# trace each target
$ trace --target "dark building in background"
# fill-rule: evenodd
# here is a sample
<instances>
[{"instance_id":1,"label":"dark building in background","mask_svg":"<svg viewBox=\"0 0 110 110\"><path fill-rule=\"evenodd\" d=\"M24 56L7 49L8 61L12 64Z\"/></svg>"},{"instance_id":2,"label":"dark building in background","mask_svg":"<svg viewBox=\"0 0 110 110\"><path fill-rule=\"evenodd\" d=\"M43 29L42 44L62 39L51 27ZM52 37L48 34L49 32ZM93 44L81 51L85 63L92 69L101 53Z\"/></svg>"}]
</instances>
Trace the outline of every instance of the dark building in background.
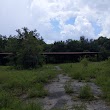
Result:
<instances>
[{"instance_id":1,"label":"dark building in background","mask_svg":"<svg viewBox=\"0 0 110 110\"><path fill-rule=\"evenodd\" d=\"M98 57L100 52L44 52L43 55L44 55L46 59L46 63L65 63L78 62L80 59L81 58L85 57L90 58L96 58L97 62L98 61Z\"/></svg>"}]
</instances>

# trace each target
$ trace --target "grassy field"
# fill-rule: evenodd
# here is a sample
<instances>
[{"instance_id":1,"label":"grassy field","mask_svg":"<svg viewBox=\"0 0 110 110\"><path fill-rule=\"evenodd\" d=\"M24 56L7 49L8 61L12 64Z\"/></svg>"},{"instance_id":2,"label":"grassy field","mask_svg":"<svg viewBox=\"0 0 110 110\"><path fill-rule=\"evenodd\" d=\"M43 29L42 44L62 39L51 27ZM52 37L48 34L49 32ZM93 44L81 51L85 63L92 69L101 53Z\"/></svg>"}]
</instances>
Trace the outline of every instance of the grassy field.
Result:
<instances>
[{"instance_id":1,"label":"grassy field","mask_svg":"<svg viewBox=\"0 0 110 110\"><path fill-rule=\"evenodd\" d=\"M26 97L26 99L30 99L34 97L45 97L48 93L49 92L44 89L44 85L49 82L49 80L55 77L58 73L53 65L46 65L41 68L33 70L16 70L6 66L1 66L0 69L0 110L42 110L42 107L37 102L35 103L27 103L21 99L24 94ZM78 79L80 81L82 80L87 82L89 81L93 81L100 86L104 93L102 97L103 98L109 102L110 102L110 60L109 60L102 62L89 62L85 59L84 59L79 63L74 63L62 64L58 65L62 68L62 72L69 75L70 76L74 79ZM71 92L71 88L66 88L68 87L68 83L65 87L68 93L73 92L72 90Z\"/></svg>"},{"instance_id":2,"label":"grassy field","mask_svg":"<svg viewBox=\"0 0 110 110\"><path fill-rule=\"evenodd\" d=\"M28 97L26 98L41 97L45 97L48 93L48 91L44 90L44 84L45 84L51 79L55 77L58 73L55 69L54 66L50 65L46 65L41 68L33 70L15 70L5 66L6 67L0 67L0 110L33 110L42 110L41 106L38 104L32 103L26 104L22 99L22 95L26 95Z\"/></svg>"},{"instance_id":3,"label":"grassy field","mask_svg":"<svg viewBox=\"0 0 110 110\"><path fill-rule=\"evenodd\" d=\"M110 60L105 61L101 62L90 62L85 59L84 59L79 63L75 63L61 64L60 66L63 70L64 72L63 73L67 74L73 78L74 79L76 79L80 81L82 80L87 82L92 81L96 83L96 84L100 86L103 92L103 94L102 98L103 98L109 102L110 102Z\"/></svg>"}]
</instances>

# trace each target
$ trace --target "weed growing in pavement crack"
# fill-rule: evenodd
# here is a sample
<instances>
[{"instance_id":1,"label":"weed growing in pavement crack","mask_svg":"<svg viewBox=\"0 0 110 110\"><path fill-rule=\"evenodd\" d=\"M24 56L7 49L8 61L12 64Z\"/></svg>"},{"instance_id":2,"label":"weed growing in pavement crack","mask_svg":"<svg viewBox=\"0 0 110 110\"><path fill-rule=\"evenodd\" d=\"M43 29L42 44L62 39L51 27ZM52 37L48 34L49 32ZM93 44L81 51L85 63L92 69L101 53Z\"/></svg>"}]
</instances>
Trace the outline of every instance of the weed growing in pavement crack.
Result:
<instances>
[{"instance_id":1,"label":"weed growing in pavement crack","mask_svg":"<svg viewBox=\"0 0 110 110\"><path fill-rule=\"evenodd\" d=\"M70 94L74 92L73 89L72 84L71 86L71 81L67 81L64 87L66 93Z\"/></svg>"},{"instance_id":2,"label":"weed growing in pavement crack","mask_svg":"<svg viewBox=\"0 0 110 110\"><path fill-rule=\"evenodd\" d=\"M75 110L87 110L86 105L84 104L80 104L82 105L74 105L73 108Z\"/></svg>"},{"instance_id":3,"label":"weed growing in pavement crack","mask_svg":"<svg viewBox=\"0 0 110 110\"><path fill-rule=\"evenodd\" d=\"M94 96L89 85L86 85L82 87L80 91L79 98L87 100L91 100L95 97Z\"/></svg>"}]
</instances>

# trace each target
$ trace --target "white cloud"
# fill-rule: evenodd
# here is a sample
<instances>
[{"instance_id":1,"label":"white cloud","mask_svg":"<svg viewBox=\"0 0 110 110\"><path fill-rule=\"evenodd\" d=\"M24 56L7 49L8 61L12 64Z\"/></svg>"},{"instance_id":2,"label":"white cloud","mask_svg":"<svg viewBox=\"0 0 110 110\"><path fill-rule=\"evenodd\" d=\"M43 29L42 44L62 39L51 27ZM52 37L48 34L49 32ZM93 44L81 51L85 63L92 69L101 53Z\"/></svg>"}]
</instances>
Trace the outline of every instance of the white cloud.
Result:
<instances>
[{"instance_id":1,"label":"white cloud","mask_svg":"<svg viewBox=\"0 0 110 110\"><path fill-rule=\"evenodd\" d=\"M110 0L62 0L21 0L17 1L13 0L2 0L4 1L0 1L0 16L1 14L0 21L0 33L3 34L12 34L15 29L20 28L26 26L31 29L35 29L36 28L41 34L47 43L48 42L52 42L56 40L65 40L70 38L74 39L78 39L81 35L83 35L90 38L95 38L101 35L109 37L110 35L110 31L109 26L110 28L110 21L109 23L110 16L109 14L110 10L109 6L110 2ZM55 31L55 28L51 21L56 19L59 23L58 22L59 31ZM97 27L94 27L93 23L100 27L102 29L96 36L95 32ZM71 18L75 19L73 24L68 24L65 22Z\"/></svg>"},{"instance_id":2,"label":"white cloud","mask_svg":"<svg viewBox=\"0 0 110 110\"><path fill-rule=\"evenodd\" d=\"M29 18L28 20L29 16L28 18L29 15L28 8L27 9L28 4L27 0L22 0L24 1L20 0L18 1L12 0L2 0L4 1L0 1L0 34L7 34L7 35L15 33L15 30L22 27L27 26L28 24Z\"/></svg>"},{"instance_id":3,"label":"white cloud","mask_svg":"<svg viewBox=\"0 0 110 110\"><path fill-rule=\"evenodd\" d=\"M77 16L77 17L75 21L74 25L70 25L70 24L62 26L64 27L64 28L62 32L61 33L64 37L65 39L68 39L66 38L65 37L67 37L67 36L71 38L74 37L74 39L79 39L77 38L83 35L85 35L87 37L94 37L95 36L94 33L94 29L91 24L85 17L81 16Z\"/></svg>"}]
</instances>

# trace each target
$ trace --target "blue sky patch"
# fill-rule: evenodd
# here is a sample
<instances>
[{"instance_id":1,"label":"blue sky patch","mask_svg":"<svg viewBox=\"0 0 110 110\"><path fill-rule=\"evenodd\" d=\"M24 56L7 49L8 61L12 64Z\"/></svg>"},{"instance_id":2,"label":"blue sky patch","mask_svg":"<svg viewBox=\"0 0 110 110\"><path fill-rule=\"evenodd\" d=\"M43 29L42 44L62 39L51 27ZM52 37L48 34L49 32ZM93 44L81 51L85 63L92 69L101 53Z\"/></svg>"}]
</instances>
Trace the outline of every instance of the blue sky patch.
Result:
<instances>
[{"instance_id":1,"label":"blue sky patch","mask_svg":"<svg viewBox=\"0 0 110 110\"><path fill-rule=\"evenodd\" d=\"M102 31L102 28L99 26L98 26L96 22L92 22L92 27L93 25L95 32L94 30L96 36L97 35Z\"/></svg>"},{"instance_id":2,"label":"blue sky patch","mask_svg":"<svg viewBox=\"0 0 110 110\"><path fill-rule=\"evenodd\" d=\"M75 21L76 18L74 17L70 18L66 21L66 24L70 24L73 25Z\"/></svg>"},{"instance_id":3,"label":"blue sky patch","mask_svg":"<svg viewBox=\"0 0 110 110\"><path fill-rule=\"evenodd\" d=\"M60 32L59 21L55 19L50 21L52 22L51 23L54 28L52 29L55 31Z\"/></svg>"}]
</instances>

